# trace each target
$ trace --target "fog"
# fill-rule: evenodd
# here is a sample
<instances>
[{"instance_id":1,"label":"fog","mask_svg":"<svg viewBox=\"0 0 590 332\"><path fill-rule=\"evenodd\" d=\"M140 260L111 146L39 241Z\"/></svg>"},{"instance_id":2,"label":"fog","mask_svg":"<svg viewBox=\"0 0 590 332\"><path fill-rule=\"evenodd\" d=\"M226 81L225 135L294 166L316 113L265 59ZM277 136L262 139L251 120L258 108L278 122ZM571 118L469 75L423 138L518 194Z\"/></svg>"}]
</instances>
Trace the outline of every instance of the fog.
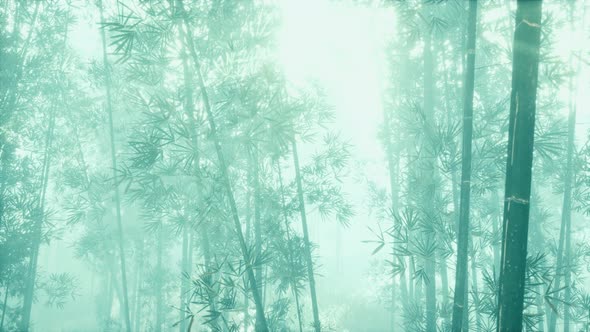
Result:
<instances>
[{"instance_id":1,"label":"fog","mask_svg":"<svg viewBox=\"0 0 590 332\"><path fill-rule=\"evenodd\" d=\"M590 247L587 242L590 207L588 103L590 43L585 1L512 1L184 0L2 1L0 8L0 268L1 331L590 331Z\"/></svg>"}]
</instances>

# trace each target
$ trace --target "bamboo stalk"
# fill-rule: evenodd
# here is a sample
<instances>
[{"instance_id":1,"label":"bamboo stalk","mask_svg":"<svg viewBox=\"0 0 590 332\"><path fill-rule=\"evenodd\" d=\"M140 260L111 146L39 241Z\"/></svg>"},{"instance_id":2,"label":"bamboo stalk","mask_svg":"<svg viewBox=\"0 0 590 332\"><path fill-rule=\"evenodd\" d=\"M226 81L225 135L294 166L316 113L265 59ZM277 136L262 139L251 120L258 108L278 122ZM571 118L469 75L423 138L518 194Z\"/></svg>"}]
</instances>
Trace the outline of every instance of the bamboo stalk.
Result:
<instances>
[{"instance_id":1,"label":"bamboo stalk","mask_svg":"<svg viewBox=\"0 0 590 332\"><path fill-rule=\"evenodd\" d=\"M256 332L267 332L268 328L258 285L252 265L251 256L246 244L242 230L238 210L229 176L228 167L223 151L217 130L217 127L210 103L209 97L200 66L200 62L194 45L193 36L183 4L182 0L178 0L177 4L183 19L186 34L185 37L197 76L197 81L201 94L214 145L218 160L223 182L229 203L233 222L239 245L246 267L246 273L250 283L250 287L256 307L257 318L256 321Z\"/></svg>"},{"instance_id":2,"label":"bamboo stalk","mask_svg":"<svg viewBox=\"0 0 590 332\"><path fill-rule=\"evenodd\" d=\"M126 266L124 240L121 212L121 205L118 184L116 148L115 147L115 138L113 120L111 69L108 58L105 29L101 28L101 34L102 50L105 78L106 105L109 121L110 150L111 156L112 172L114 187L114 197L116 212L116 218L118 242L118 248L120 259L121 276L124 319L125 325L127 332L131 332L132 330L129 311L129 307ZM102 0L98 0L98 4L101 22L105 23Z\"/></svg>"}]
</instances>

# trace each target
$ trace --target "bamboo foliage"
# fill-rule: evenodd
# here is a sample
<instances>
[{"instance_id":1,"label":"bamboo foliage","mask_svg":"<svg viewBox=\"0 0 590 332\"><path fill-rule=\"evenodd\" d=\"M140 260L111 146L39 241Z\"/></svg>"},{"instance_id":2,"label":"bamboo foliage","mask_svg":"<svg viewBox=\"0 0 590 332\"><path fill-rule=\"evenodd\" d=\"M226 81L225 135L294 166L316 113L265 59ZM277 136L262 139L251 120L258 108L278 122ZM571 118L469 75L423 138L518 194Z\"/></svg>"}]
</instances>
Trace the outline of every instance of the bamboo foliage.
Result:
<instances>
[{"instance_id":1,"label":"bamboo foliage","mask_svg":"<svg viewBox=\"0 0 590 332\"><path fill-rule=\"evenodd\" d=\"M320 2L191 0L5 1L0 8L0 157L0 331L76 330L125 331L518 331L589 330L590 302L585 282L590 247L586 243L589 203L588 140L584 131L588 51L585 2L547 2L533 1L444 1Z\"/></svg>"}]
</instances>

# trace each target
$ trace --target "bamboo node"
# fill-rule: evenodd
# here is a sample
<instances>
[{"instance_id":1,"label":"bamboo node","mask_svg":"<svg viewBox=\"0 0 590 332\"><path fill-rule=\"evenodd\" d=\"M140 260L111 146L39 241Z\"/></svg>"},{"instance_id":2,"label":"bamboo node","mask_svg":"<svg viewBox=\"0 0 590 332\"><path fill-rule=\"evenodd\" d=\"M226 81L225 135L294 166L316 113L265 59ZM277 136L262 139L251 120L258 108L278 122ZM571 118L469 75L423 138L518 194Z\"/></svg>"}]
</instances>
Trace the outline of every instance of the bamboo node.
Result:
<instances>
[{"instance_id":1,"label":"bamboo node","mask_svg":"<svg viewBox=\"0 0 590 332\"><path fill-rule=\"evenodd\" d=\"M516 203L525 205L529 203L529 201L525 199L514 196L512 196L506 199L510 202L514 202Z\"/></svg>"},{"instance_id":2,"label":"bamboo node","mask_svg":"<svg viewBox=\"0 0 590 332\"><path fill-rule=\"evenodd\" d=\"M523 19L523 21L521 21L531 27L538 28L540 29L541 28L540 24L533 22L528 21L527 19Z\"/></svg>"}]
</instances>

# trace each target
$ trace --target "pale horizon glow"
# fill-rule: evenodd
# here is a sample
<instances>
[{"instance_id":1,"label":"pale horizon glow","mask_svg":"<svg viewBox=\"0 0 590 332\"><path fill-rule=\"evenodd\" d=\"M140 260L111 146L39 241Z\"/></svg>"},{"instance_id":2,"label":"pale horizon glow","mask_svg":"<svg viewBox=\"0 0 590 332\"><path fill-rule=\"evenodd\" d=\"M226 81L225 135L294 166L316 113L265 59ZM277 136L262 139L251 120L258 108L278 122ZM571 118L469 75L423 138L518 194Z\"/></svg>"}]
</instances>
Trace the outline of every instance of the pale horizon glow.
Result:
<instances>
[{"instance_id":1,"label":"pale horizon glow","mask_svg":"<svg viewBox=\"0 0 590 332\"><path fill-rule=\"evenodd\" d=\"M377 139L378 125L382 123L384 81L388 80L387 63L384 52L395 25L395 16L393 10L342 3L326 0L280 0L282 19L282 25L278 34L278 52L279 62L291 84L302 87L314 82L326 91L328 102L334 109L336 118L334 127L351 139L360 158L381 162L384 157L382 149Z\"/></svg>"}]
</instances>

